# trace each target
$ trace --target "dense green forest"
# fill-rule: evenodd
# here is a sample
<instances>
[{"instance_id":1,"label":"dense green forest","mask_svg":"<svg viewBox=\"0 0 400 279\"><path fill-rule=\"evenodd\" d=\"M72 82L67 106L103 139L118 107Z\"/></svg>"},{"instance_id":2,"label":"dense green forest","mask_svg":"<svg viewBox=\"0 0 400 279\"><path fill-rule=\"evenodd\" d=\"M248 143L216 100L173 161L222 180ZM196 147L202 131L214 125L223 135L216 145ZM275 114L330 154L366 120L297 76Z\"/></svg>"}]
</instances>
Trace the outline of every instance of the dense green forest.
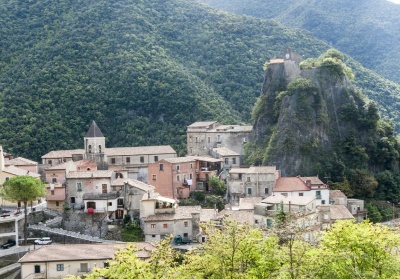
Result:
<instances>
[{"instance_id":1,"label":"dense green forest","mask_svg":"<svg viewBox=\"0 0 400 279\"><path fill-rule=\"evenodd\" d=\"M0 23L0 142L7 152L37 160L50 150L79 148L83 146L82 138L92 120L96 121L107 138L107 146L122 146L171 144L182 155L185 151L185 131L188 124L198 120L216 120L226 123L249 123L251 110L260 92L263 76L263 64L271 58L282 56L283 49L288 45L305 57L315 56L328 49L327 45L313 38L310 33L285 28L274 22L217 12L194 1L142 1L138 0L104 1L61 0L57 1L1 1L0 12L2 19ZM354 61L354 70L360 81L359 86L386 108L385 114L399 122L398 113L400 87L363 68Z\"/></svg>"},{"instance_id":2,"label":"dense green forest","mask_svg":"<svg viewBox=\"0 0 400 279\"><path fill-rule=\"evenodd\" d=\"M308 0L277 0L273 1L253 0L199 0L214 7L238 14L243 14L265 19L273 19L291 28L299 28L310 31L314 36L324 41L343 52L348 54L368 68L373 70L385 77L399 83L400 79L400 45L400 5L384 0L349 1L341 0L328 1Z\"/></svg>"}]
</instances>

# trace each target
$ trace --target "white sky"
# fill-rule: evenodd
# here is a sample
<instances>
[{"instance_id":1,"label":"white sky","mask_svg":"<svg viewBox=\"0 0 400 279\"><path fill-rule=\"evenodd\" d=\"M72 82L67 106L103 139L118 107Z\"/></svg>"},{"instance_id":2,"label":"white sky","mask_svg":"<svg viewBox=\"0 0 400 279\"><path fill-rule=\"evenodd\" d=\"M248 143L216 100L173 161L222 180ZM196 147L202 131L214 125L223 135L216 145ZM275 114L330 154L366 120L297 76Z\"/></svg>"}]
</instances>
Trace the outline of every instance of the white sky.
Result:
<instances>
[{"instance_id":1,"label":"white sky","mask_svg":"<svg viewBox=\"0 0 400 279\"><path fill-rule=\"evenodd\" d=\"M391 2L398 4L400 4L400 0L388 0Z\"/></svg>"}]
</instances>

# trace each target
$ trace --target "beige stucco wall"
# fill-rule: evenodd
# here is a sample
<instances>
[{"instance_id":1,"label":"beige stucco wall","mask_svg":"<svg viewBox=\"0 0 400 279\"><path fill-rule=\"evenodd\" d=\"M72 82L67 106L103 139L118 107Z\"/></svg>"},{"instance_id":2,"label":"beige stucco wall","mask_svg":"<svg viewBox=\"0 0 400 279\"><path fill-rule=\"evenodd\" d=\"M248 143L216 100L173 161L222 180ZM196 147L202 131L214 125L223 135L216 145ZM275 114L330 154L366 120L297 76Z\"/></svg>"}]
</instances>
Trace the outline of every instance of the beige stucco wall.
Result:
<instances>
[{"instance_id":1,"label":"beige stucco wall","mask_svg":"<svg viewBox=\"0 0 400 279\"><path fill-rule=\"evenodd\" d=\"M39 274L34 273L35 269L35 265L40 265L40 270L43 277L40 278L64 278L70 275L78 276L82 276L85 272L80 272L81 263L88 263L89 272L91 272L94 267L104 267L104 263L108 260L104 259L105 260L93 260L71 261L52 262L30 263L22 263L21 268L21 278L27 279L36 278ZM57 271L57 264L64 264L64 271Z\"/></svg>"}]
</instances>

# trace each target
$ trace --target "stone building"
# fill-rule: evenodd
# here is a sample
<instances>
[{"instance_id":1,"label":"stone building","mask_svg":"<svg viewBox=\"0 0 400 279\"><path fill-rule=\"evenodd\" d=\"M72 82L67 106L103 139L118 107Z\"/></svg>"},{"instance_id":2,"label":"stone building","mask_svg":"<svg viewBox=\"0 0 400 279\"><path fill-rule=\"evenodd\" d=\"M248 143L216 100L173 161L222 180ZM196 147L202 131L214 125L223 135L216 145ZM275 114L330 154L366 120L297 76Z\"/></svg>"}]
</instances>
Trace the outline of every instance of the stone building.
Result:
<instances>
[{"instance_id":1,"label":"stone building","mask_svg":"<svg viewBox=\"0 0 400 279\"><path fill-rule=\"evenodd\" d=\"M228 199L231 204L238 204L240 198L245 197L261 197L265 198L272 194L273 189L276 181L280 175L279 171L277 170L275 166L253 166L249 168L233 168L229 171L229 175L227 178L227 193Z\"/></svg>"},{"instance_id":2,"label":"stone building","mask_svg":"<svg viewBox=\"0 0 400 279\"><path fill-rule=\"evenodd\" d=\"M70 161L79 161L83 159L96 162L98 170L112 169L116 172L121 172L126 171L127 176L122 178L136 179L147 183L147 168L148 164L167 158L177 157L176 151L170 145L159 146L125 147L106 148L105 143L105 137L95 122L93 121L87 133L84 138L84 149L66 150L62 150L52 151L42 156L42 164L46 165L50 167Z\"/></svg>"},{"instance_id":3,"label":"stone building","mask_svg":"<svg viewBox=\"0 0 400 279\"><path fill-rule=\"evenodd\" d=\"M212 176L218 175L221 171L221 159L216 159L211 157L199 156L188 156L186 157L180 157L164 159L149 165L148 174L148 179L153 186L155 186L157 192L163 196L175 199L188 198L190 191L210 191L211 187L209 186L208 181Z\"/></svg>"},{"instance_id":4,"label":"stone building","mask_svg":"<svg viewBox=\"0 0 400 279\"><path fill-rule=\"evenodd\" d=\"M244 156L244 146L247 142L252 131L252 126L228 125L223 125L215 121L211 121L207 122L195 122L187 127L187 153L189 156L194 155L211 155L213 148L219 148L224 147L228 148L241 156L239 164L241 164Z\"/></svg>"}]
</instances>

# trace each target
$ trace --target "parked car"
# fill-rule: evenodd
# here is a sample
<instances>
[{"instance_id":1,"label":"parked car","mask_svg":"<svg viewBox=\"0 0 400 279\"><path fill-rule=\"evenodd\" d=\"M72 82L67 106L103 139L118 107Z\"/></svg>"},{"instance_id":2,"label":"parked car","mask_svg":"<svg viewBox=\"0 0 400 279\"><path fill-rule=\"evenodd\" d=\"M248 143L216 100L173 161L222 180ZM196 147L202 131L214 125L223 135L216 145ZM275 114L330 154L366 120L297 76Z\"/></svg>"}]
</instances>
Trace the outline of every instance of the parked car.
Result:
<instances>
[{"instance_id":1,"label":"parked car","mask_svg":"<svg viewBox=\"0 0 400 279\"><path fill-rule=\"evenodd\" d=\"M8 239L7 242L6 242L0 246L2 247L0 248L7 249L11 247L16 245L16 241L12 240L13 239Z\"/></svg>"},{"instance_id":2,"label":"parked car","mask_svg":"<svg viewBox=\"0 0 400 279\"><path fill-rule=\"evenodd\" d=\"M2 217L6 217L10 216L10 211L6 210L0 210L0 216Z\"/></svg>"},{"instance_id":3,"label":"parked car","mask_svg":"<svg viewBox=\"0 0 400 279\"><path fill-rule=\"evenodd\" d=\"M43 237L43 238L35 240L34 243L34 244L43 245L48 245L52 243L52 241L50 237Z\"/></svg>"}]
</instances>

